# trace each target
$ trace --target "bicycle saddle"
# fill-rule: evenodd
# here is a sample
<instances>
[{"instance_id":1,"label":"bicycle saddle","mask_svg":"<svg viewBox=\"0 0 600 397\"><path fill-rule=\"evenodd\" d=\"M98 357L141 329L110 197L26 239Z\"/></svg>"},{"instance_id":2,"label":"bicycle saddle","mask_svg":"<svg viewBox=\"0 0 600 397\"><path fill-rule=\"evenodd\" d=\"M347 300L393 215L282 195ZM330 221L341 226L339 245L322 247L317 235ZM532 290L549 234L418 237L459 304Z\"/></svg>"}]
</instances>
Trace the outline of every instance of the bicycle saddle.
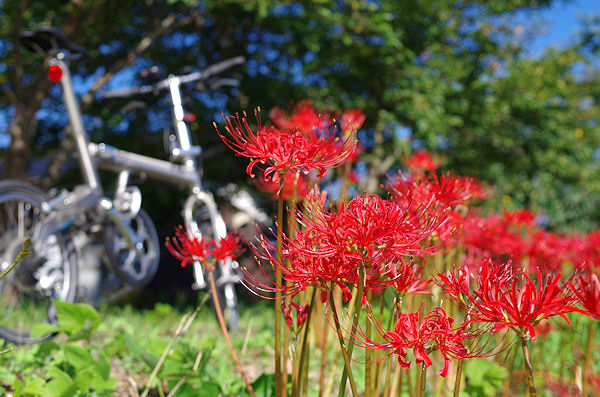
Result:
<instances>
[{"instance_id":1,"label":"bicycle saddle","mask_svg":"<svg viewBox=\"0 0 600 397\"><path fill-rule=\"evenodd\" d=\"M89 52L82 47L67 39L61 30L48 26L42 26L33 31L25 31L20 34L20 41L24 48L30 51L38 53L45 54L52 50L66 50L72 55L78 55L89 56Z\"/></svg>"}]
</instances>

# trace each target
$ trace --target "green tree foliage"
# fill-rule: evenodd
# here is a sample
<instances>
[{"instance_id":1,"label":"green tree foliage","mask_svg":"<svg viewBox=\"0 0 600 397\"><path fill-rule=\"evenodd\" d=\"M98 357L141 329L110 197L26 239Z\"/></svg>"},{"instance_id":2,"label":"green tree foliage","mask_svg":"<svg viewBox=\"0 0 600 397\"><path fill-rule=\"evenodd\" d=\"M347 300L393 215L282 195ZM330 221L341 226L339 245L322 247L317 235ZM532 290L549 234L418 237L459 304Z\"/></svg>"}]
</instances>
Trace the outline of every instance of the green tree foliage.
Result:
<instances>
[{"instance_id":1,"label":"green tree foliage","mask_svg":"<svg viewBox=\"0 0 600 397\"><path fill-rule=\"evenodd\" d=\"M6 98L0 101L0 107L15 115L11 132L15 144L15 124L26 122L17 117L19 106L34 112L41 103L26 87L44 91L48 83L34 83L40 71L40 59L17 50L14 39L17 31L47 23L62 27L69 37L93 51L94 59L76 63L76 69L96 91L106 79L101 78L116 65L134 70L156 63L171 73L185 72L185 66L201 67L241 53L249 59L243 70L237 72L242 84L239 90L200 94L191 92L188 108L204 118L194 126L194 133L210 153L219 150L211 123L223 108L232 111L260 106L265 110L310 97L317 106L333 109L363 108L368 118L360 138L366 145L365 159L371 179L360 189L377 191L380 179L415 146L446 151L446 168L476 176L498 188L491 205L530 206L548 216L553 227L595 228L600 220L597 191L600 187L597 156L598 138L598 21L590 18L568 48L550 50L537 58L530 57L524 48L537 35L536 13L553 4L553 0L514 0L491 2L483 0L335 1L331 0L286 2L266 0L191 1L79 1L69 2L3 2L1 51L7 56L6 67L0 71ZM169 116L159 102L135 114L120 115L118 107L91 101L93 94L83 100L93 118L88 120L94 137L136 150L158 155L162 142L158 120L165 121ZM235 159L222 156L217 168L207 160L207 173L217 179L243 179L243 167L234 166ZM55 127L37 127L37 133L47 136ZM47 105L60 109L56 91ZM403 128L411 131L410 141L396 133ZM125 131L145 139L121 139Z\"/></svg>"}]
</instances>

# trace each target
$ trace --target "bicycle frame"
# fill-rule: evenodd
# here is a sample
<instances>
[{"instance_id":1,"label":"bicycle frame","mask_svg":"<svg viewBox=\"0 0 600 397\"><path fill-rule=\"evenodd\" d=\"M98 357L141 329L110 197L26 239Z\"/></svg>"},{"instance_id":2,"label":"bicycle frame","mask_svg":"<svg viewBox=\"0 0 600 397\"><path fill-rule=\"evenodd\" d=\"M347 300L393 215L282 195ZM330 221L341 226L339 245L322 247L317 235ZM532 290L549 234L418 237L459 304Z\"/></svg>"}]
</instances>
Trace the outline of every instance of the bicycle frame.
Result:
<instances>
[{"instance_id":1,"label":"bicycle frame","mask_svg":"<svg viewBox=\"0 0 600 397\"><path fill-rule=\"evenodd\" d=\"M91 143L82 121L81 112L73 89L68 67L59 53L51 62L59 67L63 72L61 79L64 100L76 145L81 171L86 184L73 192L50 201L44 207L49 215L39 227L39 234L55 232L59 228L66 228L76 214L99 207L105 215L118 227L128 244L130 249L135 251L139 249L139 240L136 234L122 218L110 199L105 197L98 174L98 167L119 173L117 192L122 191L127 187L130 173L141 174L174 185L186 186L190 192L183 209L184 222L191 237L200 235L200 229L194 220L194 209L199 203L204 205L208 211L211 225L216 234L216 238L226 237L226 226L218 211L212 194L202 189L200 174L195 156L200 153L200 148L191 146L191 136L187 125L184 120L184 111L182 106L180 86L182 82L179 77L171 76L167 79L172 106L173 121L176 133L177 146L170 154L183 160L181 166L172 162L117 149L103 143ZM195 288L202 288L206 287L201 263L194 261ZM222 282L230 282L233 277L228 263L222 267Z\"/></svg>"},{"instance_id":2,"label":"bicycle frame","mask_svg":"<svg viewBox=\"0 0 600 397\"><path fill-rule=\"evenodd\" d=\"M130 249L137 253L142 249L140 240L128 224L122 221L120 215L113 205L111 200L105 197L94 160L91 156L89 149L89 139L82 121L81 112L73 88L68 66L63 61L64 55L60 52L50 61L62 70L61 82L64 101L75 141L78 158L85 184L79 186L71 193L62 194L54 199L44 203L42 207L47 215L36 227L34 234L34 241L44 242L47 237L70 226L77 215L92 210L100 210L116 225L123 235Z\"/></svg>"}]
</instances>

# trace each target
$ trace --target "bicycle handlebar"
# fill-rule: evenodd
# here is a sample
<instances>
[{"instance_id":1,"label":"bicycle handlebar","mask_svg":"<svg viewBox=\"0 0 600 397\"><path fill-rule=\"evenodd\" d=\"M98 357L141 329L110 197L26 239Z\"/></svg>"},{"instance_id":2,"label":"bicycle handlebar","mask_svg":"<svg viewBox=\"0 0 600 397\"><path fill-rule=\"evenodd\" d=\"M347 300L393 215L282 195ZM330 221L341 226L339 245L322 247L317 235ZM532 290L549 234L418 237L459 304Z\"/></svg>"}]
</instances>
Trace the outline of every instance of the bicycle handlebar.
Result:
<instances>
[{"instance_id":1,"label":"bicycle handlebar","mask_svg":"<svg viewBox=\"0 0 600 397\"><path fill-rule=\"evenodd\" d=\"M158 94L158 92L169 88L169 81L173 78L178 78L181 84L186 84L200 80L206 80L236 66L244 64L246 60L242 55L237 57L228 59L212 65L201 71L191 73L186 75L178 76L172 75L163 80L151 85L146 85L115 90L104 92L101 96L102 99L120 98L125 98L137 95L142 95L152 93Z\"/></svg>"}]
</instances>

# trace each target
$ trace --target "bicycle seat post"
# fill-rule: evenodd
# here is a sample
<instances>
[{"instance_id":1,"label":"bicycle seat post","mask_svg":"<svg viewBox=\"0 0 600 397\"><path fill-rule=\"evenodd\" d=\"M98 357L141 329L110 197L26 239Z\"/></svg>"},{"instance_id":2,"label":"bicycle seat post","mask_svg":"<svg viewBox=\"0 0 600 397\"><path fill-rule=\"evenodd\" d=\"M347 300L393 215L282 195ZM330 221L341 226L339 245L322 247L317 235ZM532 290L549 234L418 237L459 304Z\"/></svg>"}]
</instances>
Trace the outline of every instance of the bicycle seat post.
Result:
<instances>
[{"instance_id":1,"label":"bicycle seat post","mask_svg":"<svg viewBox=\"0 0 600 397\"><path fill-rule=\"evenodd\" d=\"M174 76L169 76L169 87L172 104L173 118L174 126L176 131L177 137L181 152L184 154L183 157L184 165L191 169L195 169L197 165L194 157L189 154L192 147L190 134L187 126L185 122L180 89L181 82L179 78Z\"/></svg>"},{"instance_id":2,"label":"bicycle seat post","mask_svg":"<svg viewBox=\"0 0 600 397\"><path fill-rule=\"evenodd\" d=\"M80 109L73 88L70 74L68 66L63 60L64 54L60 52L49 62L59 67L62 71L62 75L60 79L64 101L69 118L73 136L75 139L80 166L82 171L82 175L87 185L101 195L103 193L96 165L89 151L89 139L83 123Z\"/></svg>"}]
</instances>

